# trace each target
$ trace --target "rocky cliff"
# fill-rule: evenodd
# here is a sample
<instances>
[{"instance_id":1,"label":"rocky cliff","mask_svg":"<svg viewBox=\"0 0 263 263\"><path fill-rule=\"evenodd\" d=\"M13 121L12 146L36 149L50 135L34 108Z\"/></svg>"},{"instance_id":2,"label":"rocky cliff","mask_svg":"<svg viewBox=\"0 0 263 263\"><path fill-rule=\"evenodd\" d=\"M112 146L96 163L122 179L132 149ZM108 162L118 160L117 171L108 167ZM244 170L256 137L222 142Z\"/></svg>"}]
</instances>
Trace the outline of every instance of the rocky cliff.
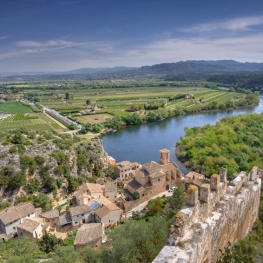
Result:
<instances>
[{"instance_id":1,"label":"rocky cliff","mask_svg":"<svg viewBox=\"0 0 263 263\"><path fill-rule=\"evenodd\" d=\"M247 177L244 171L235 176L234 180L230 182L226 182L226 172L223 168L218 175L213 175L210 180L210 184L204 184L200 186L191 185L186 192L186 201L187 205L176 215L173 225L171 227L167 244L161 251L153 262L158 263L215 263L220 255L219 249L222 249L227 246L228 242L235 242L245 237L252 227L257 217L259 205L261 188L261 181L262 171L255 166Z\"/></svg>"}]
</instances>

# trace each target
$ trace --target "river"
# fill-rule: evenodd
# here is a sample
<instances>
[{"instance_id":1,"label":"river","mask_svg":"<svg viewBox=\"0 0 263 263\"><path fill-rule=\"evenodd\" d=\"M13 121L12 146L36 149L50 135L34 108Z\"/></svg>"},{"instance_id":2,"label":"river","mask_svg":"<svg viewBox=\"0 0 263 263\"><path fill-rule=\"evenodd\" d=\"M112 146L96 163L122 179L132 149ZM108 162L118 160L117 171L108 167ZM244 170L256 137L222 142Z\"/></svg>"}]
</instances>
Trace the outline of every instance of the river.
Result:
<instances>
[{"instance_id":1,"label":"river","mask_svg":"<svg viewBox=\"0 0 263 263\"><path fill-rule=\"evenodd\" d=\"M250 113L263 113L263 96L261 96L259 105L252 108L244 108L240 109L201 113L171 117L165 120L158 122L150 123L134 126L108 133L102 137L104 149L118 162L125 160L128 160L134 162L138 162L142 164L151 161L159 162L159 149L166 148L170 150L170 159L179 165L180 170L185 174L188 172L187 168L177 159L175 151L175 145L178 140L185 135L184 128L186 127L203 126L207 124L215 125L218 119L227 116L235 116Z\"/></svg>"}]
</instances>

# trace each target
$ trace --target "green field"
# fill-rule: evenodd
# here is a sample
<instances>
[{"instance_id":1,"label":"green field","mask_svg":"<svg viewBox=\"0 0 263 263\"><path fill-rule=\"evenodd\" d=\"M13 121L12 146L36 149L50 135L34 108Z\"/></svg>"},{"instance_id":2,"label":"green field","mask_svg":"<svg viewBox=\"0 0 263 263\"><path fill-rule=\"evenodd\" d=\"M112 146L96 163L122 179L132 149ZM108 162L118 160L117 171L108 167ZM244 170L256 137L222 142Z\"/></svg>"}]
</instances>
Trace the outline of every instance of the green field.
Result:
<instances>
[{"instance_id":1,"label":"green field","mask_svg":"<svg viewBox=\"0 0 263 263\"><path fill-rule=\"evenodd\" d=\"M29 113L31 114L25 113L27 114L13 114L10 116L4 119L0 120L0 130L11 130L15 129L24 128L31 130L38 130L42 131L55 130L59 132L65 131L68 130L64 128L43 113Z\"/></svg>"},{"instance_id":2,"label":"green field","mask_svg":"<svg viewBox=\"0 0 263 263\"><path fill-rule=\"evenodd\" d=\"M0 113L16 114L17 113L31 113L33 112L31 108L28 106L24 105L17 101L9 101L11 102L1 103L0 104Z\"/></svg>"}]
</instances>

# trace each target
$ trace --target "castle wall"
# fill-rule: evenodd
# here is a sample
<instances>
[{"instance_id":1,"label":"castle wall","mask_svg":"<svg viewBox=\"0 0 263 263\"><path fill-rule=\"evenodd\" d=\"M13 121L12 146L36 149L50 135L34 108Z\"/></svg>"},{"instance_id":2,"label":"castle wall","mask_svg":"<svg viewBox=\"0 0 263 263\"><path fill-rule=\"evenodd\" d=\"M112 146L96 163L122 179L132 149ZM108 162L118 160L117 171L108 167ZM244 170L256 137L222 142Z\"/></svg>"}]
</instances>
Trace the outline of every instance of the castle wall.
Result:
<instances>
[{"instance_id":1,"label":"castle wall","mask_svg":"<svg viewBox=\"0 0 263 263\"><path fill-rule=\"evenodd\" d=\"M166 245L152 263L193 263L216 263L220 255L219 250L227 246L229 242L236 242L246 236L251 229L257 217L260 199L261 187L260 170L256 167L251 170L257 174L247 177L245 173L241 172L231 183L224 182L225 174L222 170L219 177L215 175L210 182L210 190L207 184L203 184L200 188L199 200L195 201L195 203L189 204L185 207L175 216L175 220L170 229L169 237ZM194 193L186 192L186 199ZM222 181L218 183L218 178Z\"/></svg>"}]
</instances>

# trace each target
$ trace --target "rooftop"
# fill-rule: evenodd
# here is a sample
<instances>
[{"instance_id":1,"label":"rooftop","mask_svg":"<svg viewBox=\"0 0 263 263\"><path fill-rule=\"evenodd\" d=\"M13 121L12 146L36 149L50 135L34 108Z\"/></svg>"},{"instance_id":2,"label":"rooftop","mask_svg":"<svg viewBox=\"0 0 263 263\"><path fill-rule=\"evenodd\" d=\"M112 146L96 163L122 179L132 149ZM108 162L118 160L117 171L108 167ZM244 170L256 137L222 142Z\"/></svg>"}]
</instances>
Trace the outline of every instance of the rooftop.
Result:
<instances>
[{"instance_id":1,"label":"rooftop","mask_svg":"<svg viewBox=\"0 0 263 263\"><path fill-rule=\"evenodd\" d=\"M70 207L69 211L71 215L72 216L81 215L79 214L84 214L90 211L90 209L88 205L78 205L80 206Z\"/></svg>"},{"instance_id":2,"label":"rooftop","mask_svg":"<svg viewBox=\"0 0 263 263\"><path fill-rule=\"evenodd\" d=\"M86 245L101 238L102 238L102 225L99 223L92 223L88 224L83 224L78 230L76 237L74 241L74 246L77 246Z\"/></svg>"},{"instance_id":3,"label":"rooftop","mask_svg":"<svg viewBox=\"0 0 263 263\"><path fill-rule=\"evenodd\" d=\"M22 223L16 227L18 228L27 231L25 232L33 233L36 229L41 223L44 223L42 219L42 222L40 222L37 220L28 219L24 219Z\"/></svg>"},{"instance_id":4,"label":"rooftop","mask_svg":"<svg viewBox=\"0 0 263 263\"><path fill-rule=\"evenodd\" d=\"M99 184L90 183L86 183L87 188L91 194L96 193L103 193L103 189L105 187Z\"/></svg>"},{"instance_id":5,"label":"rooftop","mask_svg":"<svg viewBox=\"0 0 263 263\"><path fill-rule=\"evenodd\" d=\"M30 214L35 212L35 208L33 206L30 202L24 202L26 203L21 203L15 206L9 207L4 209L0 211L0 220L6 225L10 223L26 216Z\"/></svg>"},{"instance_id":6,"label":"rooftop","mask_svg":"<svg viewBox=\"0 0 263 263\"><path fill-rule=\"evenodd\" d=\"M51 210L40 214L40 217L42 217L50 219L59 217L59 211L56 209L52 210Z\"/></svg>"},{"instance_id":7,"label":"rooftop","mask_svg":"<svg viewBox=\"0 0 263 263\"><path fill-rule=\"evenodd\" d=\"M100 219L101 219L111 212L111 210L107 207L104 205L103 206L96 210L95 213Z\"/></svg>"},{"instance_id":8,"label":"rooftop","mask_svg":"<svg viewBox=\"0 0 263 263\"><path fill-rule=\"evenodd\" d=\"M108 193L108 191L112 192L113 191L117 191L117 184L114 182L108 182L106 183L105 184L105 191L107 191Z\"/></svg>"}]
</instances>

